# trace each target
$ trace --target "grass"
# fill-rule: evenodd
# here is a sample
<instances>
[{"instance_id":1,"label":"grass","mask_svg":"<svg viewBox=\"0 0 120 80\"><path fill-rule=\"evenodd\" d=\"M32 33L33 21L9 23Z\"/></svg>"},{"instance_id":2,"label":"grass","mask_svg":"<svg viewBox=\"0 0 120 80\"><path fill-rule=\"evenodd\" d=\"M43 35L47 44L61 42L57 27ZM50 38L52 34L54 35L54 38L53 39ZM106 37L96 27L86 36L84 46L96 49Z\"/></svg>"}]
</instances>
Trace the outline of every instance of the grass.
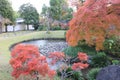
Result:
<instances>
[{"instance_id":1,"label":"grass","mask_svg":"<svg viewBox=\"0 0 120 80\"><path fill-rule=\"evenodd\" d=\"M10 74L11 72L11 68L9 64L10 57L10 53L9 48L12 44L20 42L26 40L32 39L45 38L65 38L64 33L66 32L64 31L50 31L50 33L48 34L46 34L46 31L18 31L20 32L16 32L12 33L14 32L4 33L0 34L0 80L13 80L13 79Z\"/></svg>"}]
</instances>

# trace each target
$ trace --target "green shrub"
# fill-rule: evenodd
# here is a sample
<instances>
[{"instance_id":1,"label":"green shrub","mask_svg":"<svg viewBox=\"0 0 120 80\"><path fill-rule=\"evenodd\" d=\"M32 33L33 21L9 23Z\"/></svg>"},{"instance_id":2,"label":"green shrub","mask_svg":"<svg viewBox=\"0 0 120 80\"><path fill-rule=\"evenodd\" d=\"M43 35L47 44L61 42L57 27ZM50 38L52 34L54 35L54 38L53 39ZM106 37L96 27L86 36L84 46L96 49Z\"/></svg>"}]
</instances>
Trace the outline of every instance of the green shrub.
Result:
<instances>
[{"instance_id":1,"label":"green shrub","mask_svg":"<svg viewBox=\"0 0 120 80\"><path fill-rule=\"evenodd\" d=\"M111 38L107 39L106 39L104 43L105 52L106 52L114 56L119 57L120 57L120 38L116 37Z\"/></svg>"},{"instance_id":2,"label":"green shrub","mask_svg":"<svg viewBox=\"0 0 120 80\"><path fill-rule=\"evenodd\" d=\"M44 25L39 25L38 30L39 31L43 30Z\"/></svg>"},{"instance_id":3,"label":"green shrub","mask_svg":"<svg viewBox=\"0 0 120 80\"><path fill-rule=\"evenodd\" d=\"M67 76L65 80L84 80L82 76L83 76L81 72L79 71L73 71L71 68L70 66L69 69L68 67L65 73L67 73L64 75L70 75L68 76ZM57 71L57 75L60 76L61 76L61 71L60 73L58 69ZM72 71L72 75L71 73Z\"/></svg>"},{"instance_id":4,"label":"green shrub","mask_svg":"<svg viewBox=\"0 0 120 80\"><path fill-rule=\"evenodd\" d=\"M61 30L61 27L59 26L55 26L50 28L52 29L50 30Z\"/></svg>"},{"instance_id":5,"label":"green shrub","mask_svg":"<svg viewBox=\"0 0 120 80\"><path fill-rule=\"evenodd\" d=\"M78 46L74 47L70 46L64 49L63 52L67 55L74 57L76 57L79 51L80 52L84 52L89 55L93 55L97 53L95 49L92 47L86 46L88 45L84 45L82 46Z\"/></svg>"},{"instance_id":6,"label":"green shrub","mask_svg":"<svg viewBox=\"0 0 120 80\"><path fill-rule=\"evenodd\" d=\"M97 75L100 70L100 68L94 68L90 70L87 75L87 79L90 80L96 80L96 77Z\"/></svg>"},{"instance_id":7,"label":"green shrub","mask_svg":"<svg viewBox=\"0 0 120 80\"><path fill-rule=\"evenodd\" d=\"M74 47L70 46L66 48L62 51L65 53L65 54L73 57L76 57L79 51L81 51L81 48L79 47Z\"/></svg>"},{"instance_id":8,"label":"green shrub","mask_svg":"<svg viewBox=\"0 0 120 80\"><path fill-rule=\"evenodd\" d=\"M107 56L104 52L100 52L98 53L91 58L90 66L95 67L104 67L110 64L109 58Z\"/></svg>"},{"instance_id":9,"label":"green shrub","mask_svg":"<svg viewBox=\"0 0 120 80\"><path fill-rule=\"evenodd\" d=\"M69 79L74 80L83 80L85 79L81 76L83 76L81 72L74 71L72 76L70 76L71 78Z\"/></svg>"},{"instance_id":10,"label":"green shrub","mask_svg":"<svg viewBox=\"0 0 120 80\"><path fill-rule=\"evenodd\" d=\"M118 60L112 60L112 65L119 65L120 63L120 61Z\"/></svg>"}]
</instances>

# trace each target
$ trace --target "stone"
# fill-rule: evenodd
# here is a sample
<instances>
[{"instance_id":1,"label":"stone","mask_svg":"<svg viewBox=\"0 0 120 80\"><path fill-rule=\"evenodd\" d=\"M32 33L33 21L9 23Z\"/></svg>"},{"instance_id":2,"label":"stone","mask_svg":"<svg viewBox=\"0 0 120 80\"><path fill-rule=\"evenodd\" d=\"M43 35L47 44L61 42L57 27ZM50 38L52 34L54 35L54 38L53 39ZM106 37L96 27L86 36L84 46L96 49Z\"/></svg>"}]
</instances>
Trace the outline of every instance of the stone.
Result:
<instances>
[{"instance_id":1,"label":"stone","mask_svg":"<svg viewBox=\"0 0 120 80\"><path fill-rule=\"evenodd\" d=\"M111 65L109 66L104 68L100 70L96 78L96 80L120 80L120 66L118 65Z\"/></svg>"}]
</instances>

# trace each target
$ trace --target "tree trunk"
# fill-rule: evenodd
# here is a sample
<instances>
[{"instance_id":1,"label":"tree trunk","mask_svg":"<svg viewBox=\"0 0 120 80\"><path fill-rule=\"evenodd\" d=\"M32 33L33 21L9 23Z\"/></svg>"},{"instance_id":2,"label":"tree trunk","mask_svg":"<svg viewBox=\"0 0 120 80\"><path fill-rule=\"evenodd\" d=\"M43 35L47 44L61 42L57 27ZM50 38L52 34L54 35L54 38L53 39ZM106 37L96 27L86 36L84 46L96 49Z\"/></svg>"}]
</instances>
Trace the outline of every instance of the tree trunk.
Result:
<instances>
[{"instance_id":1,"label":"tree trunk","mask_svg":"<svg viewBox=\"0 0 120 80\"><path fill-rule=\"evenodd\" d=\"M0 33L2 33L2 23L0 23Z\"/></svg>"},{"instance_id":2,"label":"tree trunk","mask_svg":"<svg viewBox=\"0 0 120 80\"><path fill-rule=\"evenodd\" d=\"M15 32L15 26L13 24L13 32Z\"/></svg>"},{"instance_id":3,"label":"tree trunk","mask_svg":"<svg viewBox=\"0 0 120 80\"><path fill-rule=\"evenodd\" d=\"M50 28L49 21L47 23L47 33L49 33Z\"/></svg>"},{"instance_id":4,"label":"tree trunk","mask_svg":"<svg viewBox=\"0 0 120 80\"><path fill-rule=\"evenodd\" d=\"M29 30L29 24L27 24L27 30Z\"/></svg>"},{"instance_id":5,"label":"tree trunk","mask_svg":"<svg viewBox=\"0 0 120 80\"><path fill-rule=\"evenodd\" d=\"M13 31L14 35L16 35L15 30L15 25L13 25Z\"/></svg>"},{"instance_id":6,"label":"tree trunk","mask_svg":"<svg viewBox=\"0 0 120 80\"><path fill-rule=\"evenodd\" d=\"M8 32L7 27L7 25L5 25L5 32Z\"/></svg>"},{"instance_id":7,"label":"tree trunk","mask_svg":"<svg viewBox=\"0 0 120 80\"><path fill-rule=\"evenodd\" d=\"M47 15L47 33L49 33L50 27L49 19Z\"/></svg>"}]
</instances>

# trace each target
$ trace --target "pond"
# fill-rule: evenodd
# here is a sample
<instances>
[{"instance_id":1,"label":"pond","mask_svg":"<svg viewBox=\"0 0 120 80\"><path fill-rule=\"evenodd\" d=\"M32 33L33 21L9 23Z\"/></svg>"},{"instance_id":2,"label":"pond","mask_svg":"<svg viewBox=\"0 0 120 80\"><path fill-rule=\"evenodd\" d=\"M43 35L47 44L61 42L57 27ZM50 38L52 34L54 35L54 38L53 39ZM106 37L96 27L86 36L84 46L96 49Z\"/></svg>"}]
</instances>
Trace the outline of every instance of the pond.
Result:
<instances>
[{"instance_id":1,"label":"pond","mask_svg":"<svg viewBox=\"0 0 120 80\"><path fill-rule=\"evenodd\" d=\"M31 44L39 47L40 53L44 55L46 55L51 52L62 51L64 51L62 50L68 46L66 42L67 41L61 40L34 40L32 41L26 41L21 43L26 44Z\"/></svg>"},{"instance_id":2,"label":"pond","mask_svg":"<svg viewBox=\"0 0 120 80\"><path fill-rule=\"evenodd\" d=\"M52 52L63 51L64 48L68 47L67 43L65 42L67 41L61 40L35 40L31 41L26 41L21 43L26 44L30 44L38 46L41 54L45 55L47 57L51 51ZM56 63L56 64L51 66L50 64L50 68L55 70L58 69L63 62L60 62ZM48 57L47 60L48 63L51 61Z\"/></svg>"}]
</instances>

